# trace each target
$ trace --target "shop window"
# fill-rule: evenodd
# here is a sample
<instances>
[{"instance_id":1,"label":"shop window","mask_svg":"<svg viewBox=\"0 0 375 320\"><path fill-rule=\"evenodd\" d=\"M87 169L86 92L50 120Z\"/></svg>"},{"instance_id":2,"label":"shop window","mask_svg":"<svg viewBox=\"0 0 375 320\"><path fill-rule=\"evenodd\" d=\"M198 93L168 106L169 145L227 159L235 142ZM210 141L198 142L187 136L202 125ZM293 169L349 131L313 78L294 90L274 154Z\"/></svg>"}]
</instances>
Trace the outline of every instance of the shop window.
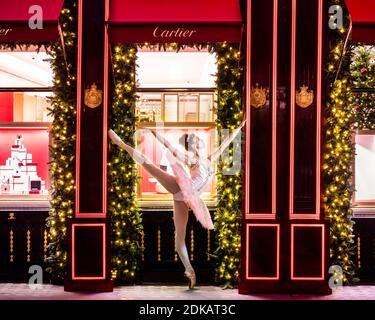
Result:
<instances>
[{"instance_id":1,"label":"shop window","mask_svg":"<svg viewBox=\"0 0 375 320\"><path fill-rule=\"evenodd\" d=\"M178 123L212 123L214 120L214 115L213 111L214 105L214 92L209 92L195 93L177 92L173 94L160 92L158 93L141 93L138 94L136 110L137 117L139 122L153 123L157 122Z\"/></svg>"},{"instance_id":2,"label":"shop window","mask_svg":"<svg viewBox=\"0 0 375 320\"><path fill-rule=\"evenodd\" d=\"M355 137L355 146L356 150L355 163L355 172L354 179L355 183L354 204L355 206L370 207L375 207L375 130L362 130L357 133Z\"/></svg>"},{"instance_id":3,"label":"shop window","mask_svg":"<svg viewBox=\"0 0 375 320\"><path fill-rule=\"evenodd\" d=\"M52 73L46 52L37 53L32 51L13 52L0 51L0 201L15 202L22 200L47 200L50 183L48 174L49 148L50 141L49 134L49 127L53 119L49 113L50 106L49 97L51 97Z\"/></svg>"},{"instance_id":4,"label":"shop window","mask_svg":"<svg viewBox=\"0 0 375 320\"><path fill-rule=\"evenodd\" d=\"M173 146L180 148L182 152L186 152L179 142L179 138L185 133L193 133L197 135L204 141L205 147L202 156L208 156L217 145L217 137L214 112L215 106L215 85L217 69L215 55L208 52L190 49L177 52L140 51L138 55L137 81L139 85L138 97L136 107L137 123L138 127L137 148L163 170L173 175L167 159L165 147L158 142L150 132L141 128L157 128L158 132L166 138ZM141 205L170 205L173 197L145 170L139 165L139 183L137 189L138 198ZM215 205L216 189L216 182L214 177L203 190L202 197L208 204Z\"/></svg>"},{"instance_id":5,"label":"shop window","mask_svg":"<svg viewBox=\"0 0 375 320\"><path fill-rule=\"evenodd\" d=\"M184 149L179 142L179 138L186 133L193 133L203 140L205 147L202 152L202 157L207 157L214 150L216 138L216 130L212 127L192 127L176 126L172 127L164 127L156 130L174 146L184 153ZM173 172L169 165L167 158L167 150L149 131L141 129L151 129L156 127L143 127L138 131L137 148L163 170L172 175L173 175ZM139 165L140 180L138 186L138 198L145 204L149 204L155 201L160 201L159 204L165 201L172 201L172 196L160 184L156 179L140 166ZM207 184L202 193L202 198L209 202L213 202L216 194L216 189L215 178Z\"/></svg>"},{"instance_id":6,"label":"shop window","mask_svg":"<svg viewBox=\"0 0 375 320\"><path fill-rule=\"evenodd\" d=\"M49 92L0 92L0 122L5 123L18 123L22 122L35 123L49 123L53 121L49 113L50 104L47 98L52 94Z\"/></svg>"}]
</instances>

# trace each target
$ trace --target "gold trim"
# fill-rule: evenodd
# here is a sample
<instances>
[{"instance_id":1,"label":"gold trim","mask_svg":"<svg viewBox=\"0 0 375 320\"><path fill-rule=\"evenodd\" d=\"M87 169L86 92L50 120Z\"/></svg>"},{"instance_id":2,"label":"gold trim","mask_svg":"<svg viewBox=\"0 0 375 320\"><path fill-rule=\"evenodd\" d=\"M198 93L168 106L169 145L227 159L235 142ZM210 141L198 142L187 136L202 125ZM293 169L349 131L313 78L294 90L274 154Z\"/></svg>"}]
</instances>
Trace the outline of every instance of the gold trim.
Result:
<instances>
[{"instance_id":1,"label":"gold trim","mask_svg":"<svg viewBox=\"0 0 375 320\"><path fill-rule=\"evenodd\" d=\"M157 256L158 262L161 262L161 231L160 226L158 226L157 235Z\"/></svg>"},{"instance_id":2,"label":"gold trim","mask_svg":"<svg viewBox=\"0 0 375 320\"><path fill-rule=\"evenodd\" d=\"M361 244L360 235L358 235L357 242L357 253L358 265L358 269L362 268L361 267Z\"/></svg>"},{"instance_id":3,"label":"gold trim","mask_svg":"<svg viewBox=\"0 0 375 320\"><path fill-rule=\"evenodd\" d=\"M194 231L193 227L191 227L190 236L190 260L193 261L194 261L194 244L195 246L194 241Z\"/></svg>"},{"instance_id":4,"label":"gold trim","mask_svg":"<svg viewBox=\"0 0 375 320\"><path fill-rule=\"evenodd\" d=\"M27 262L30 262L31 260L31 234L29 226L28 225L26 234L27 240Z\"/></svg>"},{"instance_id":5,"label":"gold trim","mask_svg":"<svg viewBox=\"0 0 375 320\"><path fill-rule=\"evenodd\" d=\"M44 261L48 260L47 259L47 255L48 243L48 233L46 229L44 231L44 247L43 245L44 250L43 248L44 254Z\"/></svg>"},{"instance_id":6,"label":"gold trim","mask_svg":"<svg viewBox=\"0 0 375 320\"><path fill-rule=\"evenodd\" d=\"M11 226L9 235L10 239L10 262L13 263L14 261L14 254L13 256L14 250L14 237L13 226L12 228Z\"/></svg>"}]
</instances>

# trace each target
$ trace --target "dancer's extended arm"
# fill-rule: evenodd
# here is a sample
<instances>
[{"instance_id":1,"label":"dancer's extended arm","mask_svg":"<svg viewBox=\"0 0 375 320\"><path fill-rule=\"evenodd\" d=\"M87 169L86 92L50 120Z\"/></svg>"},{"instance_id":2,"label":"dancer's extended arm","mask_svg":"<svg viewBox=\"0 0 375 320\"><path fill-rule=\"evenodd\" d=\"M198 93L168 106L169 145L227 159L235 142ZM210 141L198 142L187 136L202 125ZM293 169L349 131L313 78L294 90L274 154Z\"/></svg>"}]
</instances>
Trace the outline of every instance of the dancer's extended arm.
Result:
<instances>
[{"instance_id":1,"label":"dancer's extended arm","mask_svg":"<svg viewBox=\"0 0 375 320\"><path fill-rule=\"evenodd\" d=\"M244 120L239 127L234 130L221 144L208 158L211 162L215 162L220 156L227 147L232 143L235 138L239 133L245 124L246 120Z\"/></svg>"},{"instance_id":2,"label":"dancer's extended arm","mask_svg":"<svg viewBox=\"0 0 375 320\"><path fill-rule=\"evenodd\" d=\"M192 165L196 163L196 160L192 157L191 157L187 154L180 151L176 148L167 140L163 136L158 133L157 133L155 129L150 129L152 133L157 139L160 143L161 143L171 152L173 156L179 160L187 165Z\"/></svg>"}]
</instances>

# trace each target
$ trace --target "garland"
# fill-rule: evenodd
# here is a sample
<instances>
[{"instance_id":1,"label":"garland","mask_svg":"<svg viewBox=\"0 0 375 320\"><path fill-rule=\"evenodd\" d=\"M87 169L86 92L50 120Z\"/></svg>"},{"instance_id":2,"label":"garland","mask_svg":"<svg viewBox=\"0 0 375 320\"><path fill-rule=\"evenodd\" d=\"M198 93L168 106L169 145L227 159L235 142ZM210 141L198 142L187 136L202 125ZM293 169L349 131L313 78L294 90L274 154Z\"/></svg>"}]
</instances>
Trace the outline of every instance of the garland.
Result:
<instances>
[{"instance_id":1,"label":"garland","mask_svg":"<svg viewBox=\"0 0 375 320\"><path fill-rule=\"evenodd\" d=\"M53 141L50 147L50 156L52 160L50 164L51 188L51 207L47 221L47 227L49 228L48 263L47 271L54 282L62 282L66 275L66 261L67 257L66 236L67 227L66 220L72 217L74 210L75 192L76 116L76 54L77 27L76 23L77 11L77 0L68 0L65 4L60 16L60 22L64 38L64 48L59 41L54 43L51 52L51 66L54 74L53 85L53 95L50 99L51 105L50 113L54 118L50 132ZM65 48L66 61L64 55Z\"/></svg>"},{"instance_id":2,"label":"garland","mask_svg":"<svg viewBox=\"0 0 375 320\"><path fill-rule=\"evenodd\" d=\"M135 186L137 182L137 168L132 159L126 152L119 148L115 147L110 147L109 154L108 172L109 186L109 199L108 210L111 214L112 222L112 275L117 283L132 282L136 279L136 273L139 269L143 250L141 246L141 238L143 231L142 220L141 215L136 203L136 197ZM133 45L115 45L113 52L113 76L115 84L114 89L112 107L109 113L109 128L113 129L127 144L134 146L136 93L137 87L135 74L136 72L137 47Z\"/></svg>"},{"instance_id":3,"label":"garland","mask_svg":"<svg viewBox=\"0 0 375 320\"><path fill-rule=\"evenodd\" d=\"M232 165L237 166L234 162L243 160L233 158L234 143L229 148L229 157L220 160L218 165L217 176L218 185L217 190L217 206L214 219L215 225L217 247L215 251L216 261L216 280L221 283L226 287L231 287L236 286L239 276L240 252L240 246L241 238L240 229L242 213L243 177L243 171L239 172L234 175L226 175L225 173ZM227 129L233 130L241 124L243 116L242 105L242 75L240 51L234 46L224 43L216 46L215 50L217 57L218 70L217 77L217 118L216 122L218 130Z\"/></svg>"},{"instance_id":4,"label":"garland","mask_svg":"<svg viewBox=\"0 0 375 320\"><path fill-rule=\"evenodd\" d=\"M351 50L344 47L349 24L349 16L346 15L345 28L332 31L331 44L327 74L330 92L329 97L324 110L326 119L325 142L323 169L325 188L323 199L326 216L331 220L330 229L331 239L330 256L332 265L339 265L343 270L342 279L344 284L348 284L356 280L354 276L355 268L352 258L355 248L354 241L351 202L353 192L352 181L352 162L354 154L354 146L352 140L352 134L354 119L352 110L351 77L349 68L350 64ZM339 5L345 9L344 0L331 0L331 5Z\"/></svg>"},{"instance_id":5,"label":"garland","mask_svg":"<svg viewBox=\"0 0 375 320\"><path fill-rule=\"evenodd\" d=\"M53 282L60 283L66 278L66 218L71 217L73 213L75 181L74 177L75 167L75 141L76 99L75 95L76 89L76 68L75 64L76 58L76 32L77 0L65 0L64 7L61 12L60 22L64 38L65 51L67 60L65 61L63 48L59 42L37 43L0 43L0 49L13 51L18 49L27 51L30 47L35 47L38 53L42 48L50 57L51 67L54 73L53 88L53 96L49 98L51 104L50 113L54 119L50 131L53 142L50 146L50 154L51 160L49 169L51 180L51 208L46 223L49 241L46 261L48 265L46 270Z\"/></svg>"}]
</instances>

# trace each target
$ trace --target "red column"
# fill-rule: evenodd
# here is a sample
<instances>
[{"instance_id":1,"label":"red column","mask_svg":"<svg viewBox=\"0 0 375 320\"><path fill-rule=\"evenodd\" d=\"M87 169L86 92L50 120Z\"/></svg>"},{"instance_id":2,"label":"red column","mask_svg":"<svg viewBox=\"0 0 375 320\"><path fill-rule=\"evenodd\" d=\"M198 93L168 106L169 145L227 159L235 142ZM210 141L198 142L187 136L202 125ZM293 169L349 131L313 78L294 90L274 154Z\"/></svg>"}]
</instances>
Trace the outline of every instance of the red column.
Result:
<instances>
[{"instance_id":1,"label":"red column","mask_svg":"<svg viewBox=\"0 0 375 320\"><path fill-rule=\"evenodd\" d=\"M77 125L76 172L76 205L75 216L68 224L68 275L64 290L91 290L112 291L110 260L110 225L107 212L107 129L108 91L108 57L109 53L108 38L104 23L105 16L108 12L108 1L102 0L79 0L78 41L77 88Z\"/></svg>"},{"instance_id":2,"label":"red column","mask_svg":"<svg viewBox=\"0 0 375 320\"><path fill-rule=\"evenodd\" d=\"M247 0L246 58L246 110L247 118L246 139L245 210L243 218L240 293L260 292L277 293L331 293L328 286L329 236L329 224L324 218L324 213L321 207L321 141L323 45L323 0L265 0L261 2L254 0ZM264 103L257 105L251 97L255 91L265 96ZM303 104L308 99L308 105Z\"/></svg>"}]
</instances>

